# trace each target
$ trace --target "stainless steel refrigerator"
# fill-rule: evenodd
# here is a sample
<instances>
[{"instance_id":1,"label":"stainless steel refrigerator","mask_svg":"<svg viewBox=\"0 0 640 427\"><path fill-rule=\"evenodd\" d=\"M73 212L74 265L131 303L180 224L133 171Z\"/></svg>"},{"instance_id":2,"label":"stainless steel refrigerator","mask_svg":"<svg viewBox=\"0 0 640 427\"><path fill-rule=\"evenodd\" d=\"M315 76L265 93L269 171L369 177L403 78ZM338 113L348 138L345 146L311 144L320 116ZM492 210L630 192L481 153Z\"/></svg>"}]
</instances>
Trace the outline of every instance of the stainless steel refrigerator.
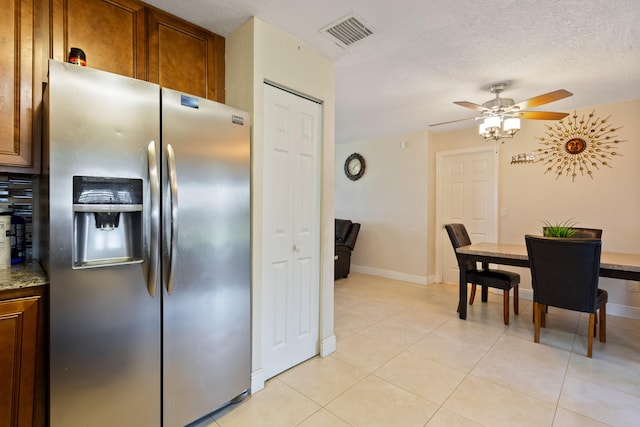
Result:
<instances>
[{"instance_id":1,"label":"stainless steel refrigerator","mask_svg":"<svg viewBox=\"0 0 640 427\"><path fill-rule=\"evenodd\" d=\"M45 169L41 185L43 222L41 258L50 278L50 423L51 427L94 426L184 426L245 395L250 383L250 137L248 113L221 104L164 88L157 85L80 66L50 61L48 84L45 93Z\"/></svg>"}]
</instances>

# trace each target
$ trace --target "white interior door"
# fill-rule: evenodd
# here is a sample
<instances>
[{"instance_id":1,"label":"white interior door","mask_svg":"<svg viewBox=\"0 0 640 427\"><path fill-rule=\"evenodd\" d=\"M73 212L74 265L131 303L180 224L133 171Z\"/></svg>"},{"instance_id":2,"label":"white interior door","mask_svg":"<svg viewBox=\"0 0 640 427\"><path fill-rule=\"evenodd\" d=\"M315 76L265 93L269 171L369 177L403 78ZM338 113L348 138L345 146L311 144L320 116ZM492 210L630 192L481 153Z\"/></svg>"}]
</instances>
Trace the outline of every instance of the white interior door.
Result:
<instances>
[{"instance_id":1,"label":"white interior door","mask_svg":"<svg viewBox=\"0 0 640 427\"><path fill-rule=\"evenodd\" d=\"M443 226L448 223L463 223L466 227L472 242L487 241L497 241L497 188L496 155L494 146L478 150L458 150L439 154L438 162L439 169L438 178L438 206L440 206L440 220L438 225L441 235L439 248L441 264L442 281L449 283L458 283L459 279L457 263L449 238Z\"/></svg>"},{"instance_id":2,"label":"white interior door","mask_svg":"<svg viewBox=\"0 0 640 427\"><path fill-rule=\"evenodd\" d=\"M264 195L263 254L263 303L262 307L263 329L263 370L267 379L319 353L319 284L320 214L320 177L321 105L310 100L265 83L265 121L265 160L263 177Z\"/></svg>"}]
</instances>

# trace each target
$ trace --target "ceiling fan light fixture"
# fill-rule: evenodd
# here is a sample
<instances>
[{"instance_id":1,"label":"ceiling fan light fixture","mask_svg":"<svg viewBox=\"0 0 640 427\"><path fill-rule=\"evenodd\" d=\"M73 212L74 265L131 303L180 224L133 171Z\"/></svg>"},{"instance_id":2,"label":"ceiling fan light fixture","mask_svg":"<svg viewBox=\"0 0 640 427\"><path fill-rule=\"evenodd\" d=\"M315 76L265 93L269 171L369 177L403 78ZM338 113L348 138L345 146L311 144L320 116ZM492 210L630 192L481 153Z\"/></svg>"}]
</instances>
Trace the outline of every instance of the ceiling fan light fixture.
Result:
<instances>
[{"instance_id":1,"label":"ceiling fan light fixture","mask_svg":"<svg viewBox=\"0 0 640 427\"><path fill-rule=\"evenodd\" d=\"M520 131L520 119L516 117L510 117L512 118L508 118L504 119L503 128L504 131L511 135L515 134L519 129Z\"/></svg>"},{"instance_id":2,"label":"ceiling fan light fixture","mask_svg":"<svg viewBox=\"0 0 640 427\"><path fill-rule=\"evenodd\" d=\"M493 140L497 141L497 140L505 138L512 138L515 133L520 129L520 119L516 117L510 117L504 118L501 116L488 116L479 127L479 134L484 137L486 141ZM501 133L501 123L502 125L502 131L505 133Z\"/></svg>"},{"instance_id":3,"label":"ceiling fan light fixture","mask_svg":"<svg viewBox=\"0 0 640 427\"><path fill-rule=\"evenodd\" d=\"M497 96L481 105L467 101L459 101L453 102L460 106L482 112L481 116L433 124L429 126L443 125L468 120L483 120L479 127L479 134L484 137L486 141L498 140L504 138L511 138L520 130L520 119L545 120L559 120L567 116L567 113L562 113L539 111L527 111L525 110L572 96L572 92L562 89L541 95L516 103L511 98L503 98L498 95L507 88L507 83L499 83L491 86L490 91Z\"/></svg>"},{"instance_id":4,"label":"ceiling fan light fixture","mask_svg":"<svg viewBox=\"0 0 640 427\"><path fill-rule=\"evenodd\" d=\"M501 123L501 118L498 116L491 116L486 118L485 117L484 124L486 128L499 128Z\"/></svg>"}]
</instances>

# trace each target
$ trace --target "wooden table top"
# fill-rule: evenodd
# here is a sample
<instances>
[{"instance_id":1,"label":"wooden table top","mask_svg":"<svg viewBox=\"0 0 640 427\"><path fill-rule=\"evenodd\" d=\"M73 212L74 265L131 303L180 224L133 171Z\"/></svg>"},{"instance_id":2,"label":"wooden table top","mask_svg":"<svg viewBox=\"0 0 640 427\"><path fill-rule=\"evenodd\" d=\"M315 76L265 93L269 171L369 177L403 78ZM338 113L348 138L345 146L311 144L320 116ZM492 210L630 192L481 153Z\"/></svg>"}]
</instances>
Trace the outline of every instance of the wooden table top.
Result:
<instances>
[{"instance_id":1,"label":"wooden table top","mask_svg":"<svg viewBox=\"0 0 640 427\"><path fill-rule=\"evenodd\" d=\"M526 248L526 245L483 242L460 247L456 251L462 254L484 256L518 260L527 260L528 256ZM605 269L636 272L640 272L640 254L607 252L601 252L601 262L600 267Z\"/></svg>"}]
</instances>

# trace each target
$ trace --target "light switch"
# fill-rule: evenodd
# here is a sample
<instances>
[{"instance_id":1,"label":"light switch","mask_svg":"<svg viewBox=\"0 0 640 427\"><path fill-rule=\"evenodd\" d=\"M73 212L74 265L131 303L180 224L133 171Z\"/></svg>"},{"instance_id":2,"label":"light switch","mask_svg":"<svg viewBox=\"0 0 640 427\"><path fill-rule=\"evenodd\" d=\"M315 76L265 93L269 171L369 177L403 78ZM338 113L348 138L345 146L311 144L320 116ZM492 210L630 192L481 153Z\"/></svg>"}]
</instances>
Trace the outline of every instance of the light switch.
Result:
<instances>
[{"instance_id":1,"label":"light switch","mask_svg":"<svg viewBox=\"0 0 640 427\"><path fill-rule=\"evenodd\" d=\"M501 208L500 213L500 217L503 218L507 218L509 216L508 213L508 209L506 208Z\"/></svg>"}]
</instances>

